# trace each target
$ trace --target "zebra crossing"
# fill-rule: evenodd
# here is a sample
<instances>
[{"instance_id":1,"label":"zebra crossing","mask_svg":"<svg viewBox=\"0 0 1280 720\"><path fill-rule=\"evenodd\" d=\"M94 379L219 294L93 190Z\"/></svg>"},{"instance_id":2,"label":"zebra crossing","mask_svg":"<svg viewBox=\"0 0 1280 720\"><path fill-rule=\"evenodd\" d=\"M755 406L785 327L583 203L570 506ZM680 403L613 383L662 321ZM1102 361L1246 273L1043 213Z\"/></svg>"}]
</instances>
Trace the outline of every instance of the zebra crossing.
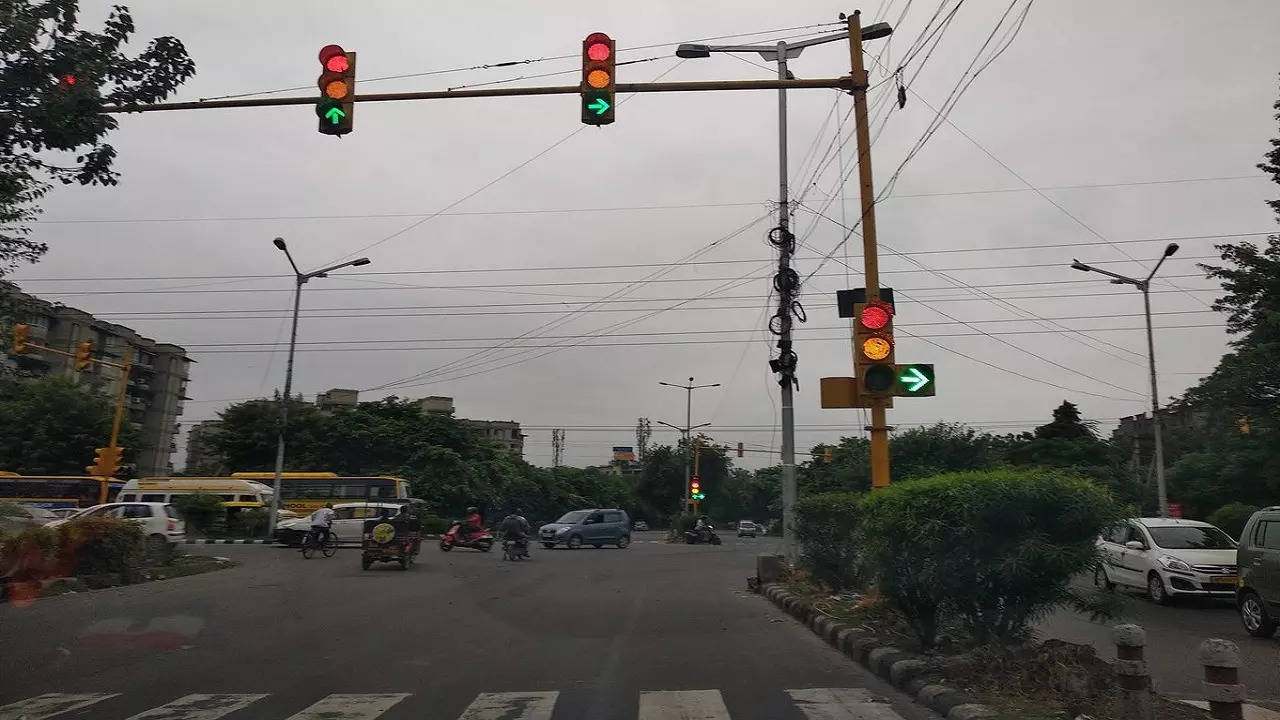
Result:
<instances>
[{"instance_id":1,"label":"zebra crossing","mask_svg":"<svg viewBox=\"0 0 1280 720\"><path fill-rule=\"evenodd\" d=\"M190 694L123 718L124 712L111 707L126 697L118 693L80 694L49 693L0 706L0 720L40 720L59 717L122 720L205 720L261 718L253 706L271 694ZM329 694L288 716L286 720L375 720L394 708L412 710L416 717L442 717L440 708L428 697L406 693L342 694ZM888 703L862 688L809 688L784 691L793 705L806 720L903 720ZM637 720L733 720L719 689L644 691L632 702L638 702ZM457 720L553 720L560 693L555 691L481 693L457 716ZM406 707L420 700L423 709Z\"/></svg>"}]
</instances>

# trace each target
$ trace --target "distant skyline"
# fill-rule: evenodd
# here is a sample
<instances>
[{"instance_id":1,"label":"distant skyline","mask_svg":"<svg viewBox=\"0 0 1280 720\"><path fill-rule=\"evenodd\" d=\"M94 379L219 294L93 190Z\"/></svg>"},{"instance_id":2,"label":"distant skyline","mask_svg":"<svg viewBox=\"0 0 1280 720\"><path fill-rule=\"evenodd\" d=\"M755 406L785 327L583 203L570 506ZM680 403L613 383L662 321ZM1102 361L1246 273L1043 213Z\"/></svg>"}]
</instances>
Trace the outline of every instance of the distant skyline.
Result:
<instances>
[{"instance_id":1,"label":"distant skyline","mask_svg":"<svg viewBox=\"0 0 1280 720\"><path fill-rule=\"evenodd\" d=\"M304 271L360 253L373 264L313 281L304 289L294 389L309 399L332 387L360 389L362 398L452 396L460 417L517 421L526 432L525 459L549 466L552 428L566 428L566 464L605 464L616 446L634 446L637 417L653 419L654 445L676 440L657 420L683 424L684 393L657 385L687 379L723 385L694 394L693 423L710 422L716 442L758 450L778 449L778 385L768 369L772 199L776 193L776 92L620 95L616 123L596 129L580 125L576 97L559 96L360 104L351 133L340 140L318 134L312 106L123 115L112 137L122 182L113 188L57 186L32 237L51 246L42 261L5 276L26 291L187 348L194 360L183 432L238 399L269 396L282 385L292 286L287 262L270 241L283 236ZM898 294L896 359L936 365L937 397L897 400L888 421L901 429L943 421L1003 434L1042 425L1065 398L1108 432L1118 418L1148 410L1141 294L1069 268L1073 258L1130 275L1145 274L1171 239L1181 245L1152 293L1162 400L1179 394L1214 368L1229 339L1209 305L1221 292L1196 266L1217 261L1213 243L1264 240L1278 229L1266 202L1280 192L1256 167L1278 129L1272 106L1280 94L1280 3L1251 0L1206 8L1188 1L1034 3L1016 28L1028 0L964 2L949 24L912 49L940 5L888 1L864 8L865 22L891 21L893 39L870 44L876 182L882 280ZM198 69L176 99L189 100L283 88L314 95L318 48L332 42L359 53L358 93L440 89L524 77L517 85L576 83L581 40L593 30L610 33L620 55L619 81L769 78L774 69L757 56L675 59L678 42L740 34L733 42L765 42L835 31L840 6L809 0L784 5L657 2L590 7L506 2L440 6L388 1L355 6L328 0L205 4L130 1L139 42L168 33L184 41ZM859 213L855 165L849 95L816 89L788 92L792 181L806 323L796 327L798 462L812 445L863 432L860 412L818 407L818 378L852 374L848 326L836 315L834 291L862 285L860 240L840 241ZM801 79L848 74L847 45L808 48L790 67ZM1013 43L984 67L922 149L911 151L977 56L976 71L1008 37ZM101 23L109 3L83 2L82 23ZM895 67L908 83L906 106L898 110ZM772 464L764 453L747 453L742 468ZM545 58L499 68L438 71Z\"/></svg>"}]
</instances>

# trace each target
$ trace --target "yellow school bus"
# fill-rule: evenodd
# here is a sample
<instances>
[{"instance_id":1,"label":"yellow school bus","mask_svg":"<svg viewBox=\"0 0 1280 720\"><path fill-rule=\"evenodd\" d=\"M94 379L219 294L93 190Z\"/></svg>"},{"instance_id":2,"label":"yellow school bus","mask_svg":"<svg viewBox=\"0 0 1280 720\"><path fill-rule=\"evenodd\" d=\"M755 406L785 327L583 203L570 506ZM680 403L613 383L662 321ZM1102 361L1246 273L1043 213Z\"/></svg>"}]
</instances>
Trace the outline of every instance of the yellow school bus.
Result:
<instances>
[{"instance_id":1,"label":"yellow school bus","mask_svg":"<svg viewBox=\"0 0 1280 720\"><path fill-rule=\"evenodd\" d=\"M0 502L11 502L32 505L49 509L84 508L98 504L101 490L101 481L98 477L80 476L34 476L0 471ZM112 502L124 483L111 477L108 481L108 502Z\"/></svg>"},{"instance_id":2,"label":"yellow school bus","mask_svg":"<svg viewBox=\"0 0 1280 720\"><path fill-rule=\"evenodd\" d=\"M280 507L302 513L310 512L329 503L371 502L408 499L410 494L408 481L402 478L383 476L341 476L331 472L293 472L282 474L281 482ZM274 482L274 474L267 472L238 472L232 474L232 478L259 482L269 486Z\"/></svg>"}]
</instances>

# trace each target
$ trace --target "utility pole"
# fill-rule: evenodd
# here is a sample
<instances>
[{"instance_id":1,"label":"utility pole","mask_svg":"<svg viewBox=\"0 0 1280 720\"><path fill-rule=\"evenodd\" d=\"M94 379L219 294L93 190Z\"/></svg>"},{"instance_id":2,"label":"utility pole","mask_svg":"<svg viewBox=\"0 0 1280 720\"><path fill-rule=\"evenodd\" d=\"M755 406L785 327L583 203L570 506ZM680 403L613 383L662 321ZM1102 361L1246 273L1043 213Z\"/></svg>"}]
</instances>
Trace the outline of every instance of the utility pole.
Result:
<instances>
[{"instance_id":1,"label":"utility pole","mask_svg":"<svg viewBox=\"0 0 1280 720\"><path fill-rule=\"evenodd\" d=\"M1145 279L1138 279L1125 276L1085 264L1073 259L1072 269L1088 272L1095 272L1111 277L1112 284L1127 284L1132 285L1141 291L1143 296L1149 366L1149 377L1151 393L1152 423L1154 446L1154 454L1153 463L1156 477L1159 511L1161 517L1168 517L1168 501L1164 467L1162 420L1160 415L1150 301L1150 289L1151 281L1166 259L1176 253L1180 247L1175 243L1168 243L1161 257Z\"/></svg>"},{"instance_id":2,"label":"utility pole","mask_svg":"<svg viewBox=\"0 0 1280 720\"><path fill-rule=\"evenodd\" d=\"M652 434L650 422L648 418L639 418L636 427L636 444L637 458L641 463L647 458L649 440Z\"/></svg>"},{"instance_id":3,"label":"utility pole","mask_svg":"<svg viewBox=\"0 0 1280 720\"><path fill-rule=\"evenodd\" d=\"M563 466L564 438L564 429L552 429L553 460L553 467L557 468Z\"/></svg>"},{"instance_id":4,"label":"utility pole","mask_svg":"<svg viewBox=\"0 0 1280 720\"><path fill-rule=\"evenodd\" d=\"M274 467L273 492L268 534L273 532L277 524L282 482L282 478L285 455L288 417L297 333L299 318L301 292L304 284L314 278L326 277L329 272L347 267L356 267L369 264L370 260L366 257L348 261L307 273L301 272L294 261L283 238L275 238L272 243L285 254L295 274L295 289L293 305L291 333L287 357L284 390L280 410L276 455Z\"/></svg>"},{"instance_id":5,"label":"utility pole","mask_svg":"<svg viewBox=\"0 0 1280 720\"><path fill-rule=\"evenodd\" d=\"M696 426L691 426L691 405L692 391L697 389L719 387L719 383L700 385L693 385L694 378L689 376L687 385L681 385L659 381L659 385L677 388L686 390L686 421L684 427L680 427L661 421L657 421L661 424L681 432L684 440L684 483L682 491L682 498L681 513L689 509L689 486L691 478L692 447L691 442L692 438L691 431L711 424L706 422Z\"/></svg>"}]
</instances>

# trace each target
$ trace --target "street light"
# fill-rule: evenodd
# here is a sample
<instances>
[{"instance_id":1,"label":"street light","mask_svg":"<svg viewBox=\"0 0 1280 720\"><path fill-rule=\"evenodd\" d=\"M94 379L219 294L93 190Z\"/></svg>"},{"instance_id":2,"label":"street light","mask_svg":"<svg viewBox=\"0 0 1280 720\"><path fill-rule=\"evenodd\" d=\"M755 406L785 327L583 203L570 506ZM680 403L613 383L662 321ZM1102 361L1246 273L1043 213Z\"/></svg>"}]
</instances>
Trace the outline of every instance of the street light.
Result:
<instances>
[{"instance_id":1,"label":"street light","mask_svg":"<svg viewBox=\"0 0 1280 720\"><path fill-rule=\"evenodd\" d=\"M719 383L700 385L693 385L694 377L689 377L687 385L681 385L659 381L659 385L682 389L686 390L687 397L686 408L686 420L685 427L681 428L666 422L658 421L662 425L678 430L685 436L685 477L684 490L682 491L683 503L681 507L681 513L688 507L688 488L691 475L691 431L711 424L705 423L691 427L691 403L692 391L696 389L719 387Z\"/></svg>"},{"instance_id":2,"label":"street light","mask_svg":"<svg viewBox=\"0 0 1280 720\"><path fill-rule=\"evenodd\" d=\"M1159 413L1159 406L1150 301L1150 287L1151 281L1166 259L1176 253L1180 247L1175 243L1169 243L1164 250L1162 256L1145 279L1139 280L1088 265L1073 258L1072 268L1084 272L1095 272L1112 278L1111 283L1133 285L1142 292L1143 296L1148 352L1154 444L1154 462L1156 471L1159 511L1161 517L1168 517L1168 502L1164 468L1162 425Z\"/></svg>"},{"instance_id":3,"label":"street light","mask_svg":"<svg viewBox=\"0 0 1280 720\"><path fill-rule=\"evenodd\" d=\"M365 257L337 264L308 273L301 272L293 259L283 238L276 237L273 241L274 246L284 253L295 273L295 288L292 319L292 326L287 357L285 381L280 416L274 472L272 505L269 521L269 534L274 532L277 523L285 449L288 415L288 404L290 399L295 350L299 316L301 291L304 284L314 278L326 277L329 272L347 267L357 267L367 265L372 261Z\"/></svg>"},{"instance_id":4,"label":"street light","mask_svg":"<svg viewBox=\"0 0 1280 720\"><path fill-rule=\"evenodd\" d=\"M789 292L779 292L778 316L781 320L778 336L779 358L769 362L776 372L782 372L780 409L782 434L781 460L782 464L782 495L784 546L788 555L794 554L793 506L796 498L794 401L793 385L795 362L791 330L793 298ZM678 45L675 56L687 59L705 58L716 52L735 53L758 53L764 60L777 62L779 80L795 79L787 67L787 60L798 57L804 48L851 38L848 30L793 43L780 41L773 45L735 45L717 46L697 44ZM790 272L790 257L793 251L785 240L790 234L790 217L788 177L786 88L778 88L779 210L778 236L785 241L779 247L779 277ZM859 35L862 42L889 36L894 31L888 23L880 22L861 28Z\"/></svg>"}]
</instances>

